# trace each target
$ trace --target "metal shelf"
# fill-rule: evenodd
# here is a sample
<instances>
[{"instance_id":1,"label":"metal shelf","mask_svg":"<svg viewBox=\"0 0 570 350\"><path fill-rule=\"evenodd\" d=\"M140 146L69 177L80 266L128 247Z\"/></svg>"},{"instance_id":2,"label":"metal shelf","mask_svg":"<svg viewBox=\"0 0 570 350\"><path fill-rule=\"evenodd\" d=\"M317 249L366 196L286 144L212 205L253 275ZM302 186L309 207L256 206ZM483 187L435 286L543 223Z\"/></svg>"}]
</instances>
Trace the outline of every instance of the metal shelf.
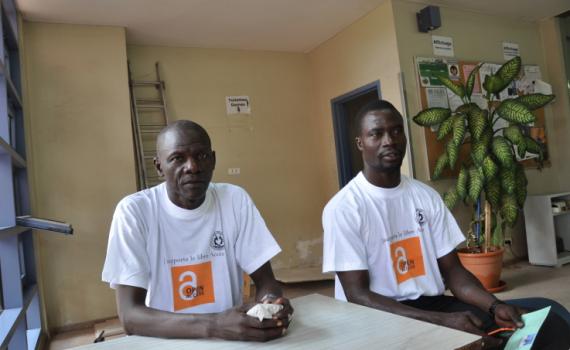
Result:
<instances>
[{"instance_id":1,"label":"metal shelf","mask_svg":"<svg viewBox=\"0 0 570 350\"><path fill-rule=\"evenodd\" d=\"M19 108L22 108L22 102L20 96L20 95L10 77L10 72L7 72L5 68L4 62L1 58L0 61L0 73L4 75L6 81L7 89L9 96L12 100L16 102L16 106Z\"/></svg>"},{"instance_id":2,"label":"metal shelf","mask_svg":"<svg viewBox=\"0 0 570 350\"><path fill-rule=\"evenodd\" d=\"M37 285L35 283L24 289L23 302L22 307L4 309L0 314L0 339L7 343L0 342L0 349L4 349L8 345L7 342L9 342L12 334L14 333L20 322L24 322L24 318L27 310L33 299L37 295L38 291Z\"/></svg>"},{"instance_id":3,"label":"metal shelf","mask_svg":"<svg viewBox=\"0 0 570 350\"><path fill-rule=\"evenodd\" d=\"M16 235L32 230L32 228L19 226L13 226L15 227L3 228L5 229L0 229L0 239L3 238L8 237L6 236Z\"/></svg>"},{"instance_id":4,"label":"metal shelf","mask_svg":"<svg viewBox=\"0 0 570 350\"><path fill-rule=\"evenodd\" d=\"M39 349L41 330L40 328L35 328L33 329L29 329L26 331L27 339L28 350L32 350Z\"/></svg>"},{"instance_id":5,"label":"metal shelf","mask_svg":"<svg viewBox=\"0 0 570 350\"><path fill-rule=\"evenodd\" d=\"M5 154L9 155L12 159L13 165L19 168L26 168L26 162L24 158L20 156L20 155L17 151L13 149L11 145L5 141L1 136L0 139L0 154Z\"/></svg>"},{"instance_id":6,"label":"metal shelf","mask_svg":"<svg viewBox=\"0 0 570 350\"><path fill-rule=\"evenodd\" d=\"M17 325L18 325L25 313L22 310L22 308L12 308L3 310L0 314L0 349L8 348L7 347L12 335L15 331Z\"/></svg>"}]
</instances>

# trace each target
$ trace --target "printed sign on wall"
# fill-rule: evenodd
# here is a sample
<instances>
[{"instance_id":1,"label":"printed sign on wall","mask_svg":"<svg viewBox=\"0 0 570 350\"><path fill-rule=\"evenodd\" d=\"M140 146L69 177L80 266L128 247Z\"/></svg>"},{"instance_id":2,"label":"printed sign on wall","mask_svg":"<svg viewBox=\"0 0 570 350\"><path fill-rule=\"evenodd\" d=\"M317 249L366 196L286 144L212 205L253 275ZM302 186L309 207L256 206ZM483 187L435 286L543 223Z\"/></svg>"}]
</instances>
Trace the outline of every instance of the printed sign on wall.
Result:
<instances>
[{"instance_id":1,"label":"printed sign on wall","mask_svg":"<svg viewBox=\"0 0 570 350\"><path fill-rule=\"evenodd\" d=\"M251 107L250 100L249 96L226 96L226 107L228 115L237 114L251 114Z\"/></svg>"},{"instance_id":2,"label":"printed sign on wall","mask_svg":"<svg viewBox=\"0 0 570 350\"><path fill-rule=\"evenodd\" d=\"M439 56L454 57L453 39L450 37L432 35L432 42L434 55Z\"/></svg>"},{"instance_id":3,"label":"printed sign on wall","mask_svg":"<svg viewBox=\"0 0 570 350\"><path fill-rule=\"evenodd\" d=\"M504 58L505 60L509 60L515 57L520 55L519 49L519 45L516 43L507 42L503 42L503 52Z\"/></svg>"}]
</instances>

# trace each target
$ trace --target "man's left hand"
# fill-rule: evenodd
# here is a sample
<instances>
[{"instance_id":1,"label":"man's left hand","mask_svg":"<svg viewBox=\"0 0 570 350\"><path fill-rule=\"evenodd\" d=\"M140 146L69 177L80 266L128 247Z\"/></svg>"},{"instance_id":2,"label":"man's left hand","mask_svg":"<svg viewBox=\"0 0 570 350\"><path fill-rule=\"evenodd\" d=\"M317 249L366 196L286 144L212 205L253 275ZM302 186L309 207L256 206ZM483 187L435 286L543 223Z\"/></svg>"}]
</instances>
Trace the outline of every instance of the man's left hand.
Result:
<instances>
[{"instance_id":1,"label":"man's left hand","mask_svg":"<svg viewBox=\"0 0 570 350\"><path fill-rule=\"evenodd\" d=\"M286 329L288 327L292 319L294 310L290 303L288 299L284 297L276 297L271 295L267 295L262 298L261 302L266 303L279 304L284 306L279 312L275 314L273 318L281 320Z\"/></svg>"},{"instance_id":2,"label":"man's left hand","mask_svg":"<svg viewBox=\"0 0 570 350\"><path fill-rule=\"evenodd\" d=\"M525 313L524 310L516 306L505 304L498 304L495 309L495 320L496 324L500 327L517 328L521 328L525 326L522 320L521 315Z\"/></svg>"}]
</instances>

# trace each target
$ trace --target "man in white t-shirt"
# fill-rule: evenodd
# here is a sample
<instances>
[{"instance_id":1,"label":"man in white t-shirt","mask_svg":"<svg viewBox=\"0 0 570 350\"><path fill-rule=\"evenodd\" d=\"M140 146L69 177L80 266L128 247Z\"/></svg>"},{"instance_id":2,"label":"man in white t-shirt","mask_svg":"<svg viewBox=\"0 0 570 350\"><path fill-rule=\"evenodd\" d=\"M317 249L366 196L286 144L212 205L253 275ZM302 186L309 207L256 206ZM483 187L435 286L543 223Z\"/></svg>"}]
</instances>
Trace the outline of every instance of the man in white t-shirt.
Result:
<instances>
[{"instance_id":1,"label":"man in white t-shirt","mask_svg":"<svg viewBox=\"0 0 570 350\"><path fill-rule=\"evenodd\" d=\"M323 211L324 240L323 272L336 272L335 285L336 298L421 320L482 335L491 330L501 327L518 328L524 326L520 315L524 312L516 306L505 303L486 291L479 281L460 264L455 248L465 238L438 193L425 184L399 174L406 148L403 118L393 105L386 101L376 101L364 107L357 116L357 130L356 145L361 152L364 166L363 170L330 200ZM550 335L544 333L535 340L538 346L548 345L555 349L567 349L570 344L570 328L557 314L548 316L546 327ZM446 285L455 296L443 296Z\"/></svg>"},{"instance_id":2,"label":"man in white t-shirt","mask_svg":"<svg viewBox=\"0 0 570 350\"><path fill-rule=\"evenodd\" d=\"M274 277L269 260L281 251L248 194L238 186L211 182L216 160L208 133L199 125L185 119L171 124L161 131L157 139L156 169L165 179L164 183L128 196L121 200L116 208L111 226L107 253L102 279L115 289L119 316L127 334L174 338L206 338L211 337L227 339L265 341L279 337L284 334L293 311L287 299L282 297L281 289ZM256 286L256 298L258 302L282 304L284 308L271 319L260 320L246 315L247 308L242 305L242 272L250 275Z\"/></svg>"}]
</instances>

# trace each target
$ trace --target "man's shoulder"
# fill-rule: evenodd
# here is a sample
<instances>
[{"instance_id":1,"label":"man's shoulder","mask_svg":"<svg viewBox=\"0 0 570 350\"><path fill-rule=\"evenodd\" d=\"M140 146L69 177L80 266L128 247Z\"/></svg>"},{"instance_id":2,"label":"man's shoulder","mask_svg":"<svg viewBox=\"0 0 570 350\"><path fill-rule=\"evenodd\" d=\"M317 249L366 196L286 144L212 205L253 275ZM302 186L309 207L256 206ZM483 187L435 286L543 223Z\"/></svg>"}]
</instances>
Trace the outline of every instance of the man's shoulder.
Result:
<instances>
[{"instance_id":1,"label":"man's shoulder","mask_svg":"<svg viewBox=\"0 0 570 350\"><path fill-rule=\"evenodd\" d=\"M358 186L355 179L353 179L334 195L325 206L324 213L332 213L338 211L351 211L358 210L360 201L361 201L362 193L358 190Z\"/></svg>"},{"instance_id":2,"label":"man's shoulder","mask_svg":"<svg viewBox=\"0 0 570 350\"><path fill-rule=\"evenodd\" d=\"M130 194L122 198L117 205L117 209L142 208L149 208L158 200L160 191L164 190L163 189L164 183L159 184L150 188L141 190L137 192Z\"/></svg>"},{"instance_id":3,"label":"man's shoulder","mask_svg":"<svg viewBox=\"0 0 570 350\"><path fill-rule=\"evenodd\" d=\"M210 188L211 189L215 190L216 194L217 194L222 197L247 196L248 196L246 190L241 187L240 186L228 183L216 183L212 182Z\"/></svg>"},{"instance_id":4,"label":"man's shoulder","mask_svg":"<svg viewBox=\"0 0 570 350\"><path fill-rule=\"evenodd\" d=\"M213 181L210 185L209 191L214 191L216 195L222 203L231 204L233 207L242 205L246 202L253 202L251 198L245 189L237 185L232 184L228 183L213 183Z\"/></svg>"}]
</instances>

